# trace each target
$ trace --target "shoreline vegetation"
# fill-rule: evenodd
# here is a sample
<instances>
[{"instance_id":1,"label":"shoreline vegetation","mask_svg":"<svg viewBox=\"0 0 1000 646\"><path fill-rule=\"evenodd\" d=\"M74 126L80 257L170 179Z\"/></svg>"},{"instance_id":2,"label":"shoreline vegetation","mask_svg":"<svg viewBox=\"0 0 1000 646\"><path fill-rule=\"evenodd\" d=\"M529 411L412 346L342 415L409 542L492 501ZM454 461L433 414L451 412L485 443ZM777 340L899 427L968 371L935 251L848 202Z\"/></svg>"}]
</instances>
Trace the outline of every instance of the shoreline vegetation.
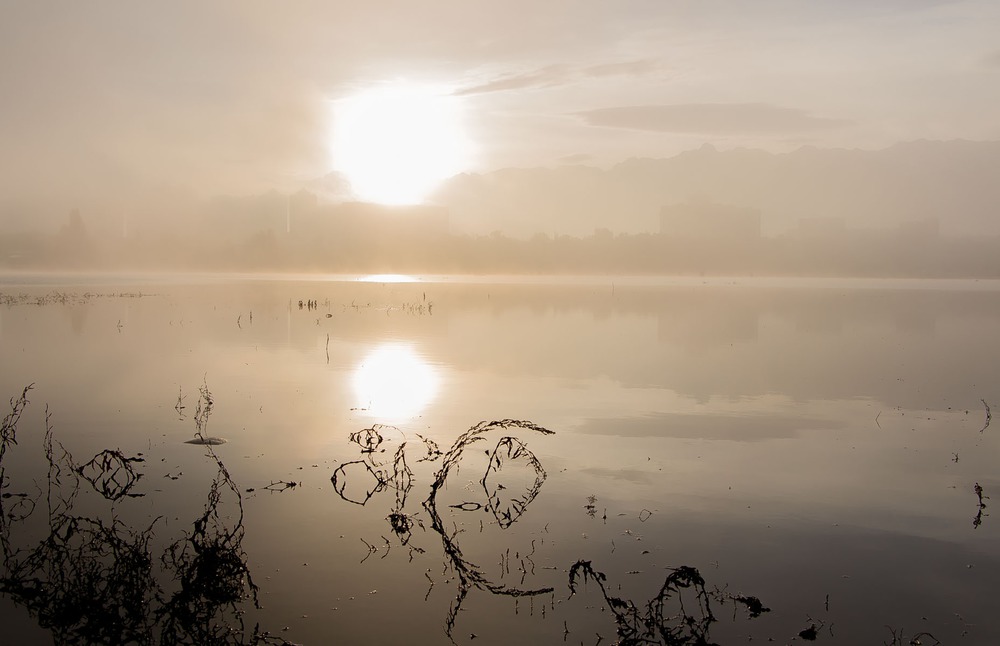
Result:
<instances>
[{"instance_id":1,"label":"shoreline vegetation","mask_svg":"<svg viewBox=\"0 0 1000 646\"><path fill-rule=\"evenodd\" d=\"M341 236L332 235L298 236L268 229L241 235L161 235L132 238L101 238L88 235L82 226L65 228L57 234L0 234L0 273L78 272L115 273L169 272L220 273L234 272L281 273L453 275L566 275L738 277L962 278L1000 279L1000 266L995 261L995 250L1000 244L1000 236L908 238L897 233L855 233L840 236L752 238L748 239L698 239L659 234L615 234L602 229L587 237L537 235L529 239L510 238L497 233L484 236L437 234L415 236L410 232Z\"/></svg>"}]
</instances>

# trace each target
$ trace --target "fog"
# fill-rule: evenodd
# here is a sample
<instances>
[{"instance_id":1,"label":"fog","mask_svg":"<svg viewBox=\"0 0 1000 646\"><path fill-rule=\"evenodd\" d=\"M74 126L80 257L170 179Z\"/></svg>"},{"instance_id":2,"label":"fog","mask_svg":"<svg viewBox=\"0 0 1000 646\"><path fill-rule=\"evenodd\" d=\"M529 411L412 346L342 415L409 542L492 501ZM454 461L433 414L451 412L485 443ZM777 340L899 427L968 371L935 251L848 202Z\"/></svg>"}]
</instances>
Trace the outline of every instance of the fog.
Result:
<instances>
[{"instance_id":1,"label":"fog","mask_svg":"<svg viewBox=\"0 0 1000 646\"><path fill-rule=\"evenodd\" d=\"M1000 312L1000 82L1000 4L995 0L530 1L173 0L169 2L0 0L0 397L0 622L4 643L283 644L726 644L828 639L842 643L1000 643L994 595L1000 569L996 424Z\"/></svg>"},{"instance_id":2,"label":"fog","mask_svg":"<svg viewBox=\"0 0 1000 646\"><path fill-rule=\"evenodd\" d=\"M0 240L0 266L10 270L77 269L107 271L234 271L355 273L769 275L911 277L998 277L994 254L1000 238L1000 190L989 170L1000 166L1000 143L919 141L877 151L802 149L784 155L750 150L720 151L708 146L664 159L631 159L608 169L576 165L551 168L506 169L480 174L463 174L445 181L425 204L388 206L352 200L349 181L333 172L296 190L202 197L164 189L146 199L112 207L73 208L65 211L7 204L0 215L4 225Z\"/></svg>"},{"instance_id":3,"label":"fog","mask_svg":"<svg viewBox=\"0 0 1000 646\"><path fill-rule=\"evenodd\" d=\"M0 12L0 268L371 270L474 272L747 273L885 275L993 275L985 254L1000 233L1000 191L991 172L1000 165L1000 130L991 115L999 101L996 5L985 1L790 4L771 0L758 8L736 10L718 3L537 6L522 1L491 9L449 1L417 8L401 2L375 8L362 3L172 3L168 6L5 3ZM342 106L376 90L397 94L397 103L366 108L368 122L344 134ZM675 228L667 214L685 210L701 220L697 232ZM406 208L379 207L419 177ZM727 221L736 211L749 215L750 229ZM446 142L457 142L447 161L441 155ZM412 216L433 213L431 226Z\"/></svg>"}]
</instances>

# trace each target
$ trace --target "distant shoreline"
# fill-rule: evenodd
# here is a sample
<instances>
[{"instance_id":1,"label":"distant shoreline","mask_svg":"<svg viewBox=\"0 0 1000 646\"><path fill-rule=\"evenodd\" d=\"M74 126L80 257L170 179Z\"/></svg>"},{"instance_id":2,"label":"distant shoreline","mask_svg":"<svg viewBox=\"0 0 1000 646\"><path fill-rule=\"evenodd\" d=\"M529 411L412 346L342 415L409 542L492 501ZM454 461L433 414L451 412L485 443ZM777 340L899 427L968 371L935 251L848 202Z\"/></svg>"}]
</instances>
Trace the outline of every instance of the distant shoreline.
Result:
<instances>
[{"instance_id":1,"label":"distant shoreline","mask_svg":"<svg viewBox=\"0 0 1000 646\"><path fill-rule=\"evenodd\" d=\"M344 274L289 272L121 272L10 271L0 270L0 290L19 287L23 288L215 285L230 283L272 283L276 282L337 283L492 285L597 286L628 288L643 287L724 287L780 289L923 290L938 290L1000 292L1000 278L973 278L809 276L708 276L633 274L629 275L597 274Z\"/></svg>"}]
</instances>

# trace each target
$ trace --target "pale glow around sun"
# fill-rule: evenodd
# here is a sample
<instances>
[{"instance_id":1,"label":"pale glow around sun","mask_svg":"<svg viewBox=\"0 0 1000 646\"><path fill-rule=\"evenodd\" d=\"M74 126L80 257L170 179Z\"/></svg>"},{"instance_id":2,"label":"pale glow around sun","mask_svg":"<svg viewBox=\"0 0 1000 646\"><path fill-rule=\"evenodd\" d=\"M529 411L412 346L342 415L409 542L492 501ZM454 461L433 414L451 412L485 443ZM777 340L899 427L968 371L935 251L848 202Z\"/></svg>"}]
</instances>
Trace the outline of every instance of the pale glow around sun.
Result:
<instances>
[{"instance_id":1,"label":"pale glow around sun","mask_svg":"<svg viewBox=\"0 0 1000 646\"><path fill-rule=\"evenodd\" d=\"M437 393L439 380L435 370L406 344L388 343L379 346L368 355L357 368L354 374L353 383L358 403L358 408L366 412L368 416L389 422L402 421L417 415L433 400Z\"/></svg>"},{"instance_id":2,"label":"pale glow around sun","mask_svg":"<svg viewBox=\"0 0 1000 646\"><path fill-rule=\"evenodd\" d=\"M334 170L343 173L351 183L354 192L360 200L387 204L419 204L442 180L468 169L471 148L462 123L462 99L439 87L398 83L371 89L333 103L333 125L330 148Z\"/></svg>"}]
</instances>

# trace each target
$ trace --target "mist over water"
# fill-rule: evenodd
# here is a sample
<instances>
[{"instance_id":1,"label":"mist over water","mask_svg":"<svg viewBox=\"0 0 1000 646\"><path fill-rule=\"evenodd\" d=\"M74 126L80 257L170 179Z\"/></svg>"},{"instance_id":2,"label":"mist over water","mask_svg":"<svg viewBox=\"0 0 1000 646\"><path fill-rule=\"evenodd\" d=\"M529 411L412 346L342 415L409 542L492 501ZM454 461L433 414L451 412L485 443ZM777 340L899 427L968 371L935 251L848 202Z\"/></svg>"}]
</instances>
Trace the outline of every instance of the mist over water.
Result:
<instances>
[{"instance_id":1,"label":"mist over water","mask_svg":"<svg viewBox=\"0 0 1000 646\"><path fill-rule=\"evenodd\" d=\"M994 0L678 2L295 2L153 3L0 2L0 403L0 565L0 645L580 644L629 646L769 643L1000 644L994 598L1000 563L995 519L1000 291L999 3Z\"/></svg>"},{"instance_id":2,"label":"mist over water","mask_svg":"<svg viewBox=\"0 0 1000 646\"><path fill-rule=\"evenodd\" d=\"M2 459L5 522L2 615L28 641L71 643L134 633L157 643L189 643L225 633L225 643L450 643L554 642L598 637L629 643L785 641L814 629L821 640L863 642L927 632L943 643L995 641L989 592L1000 567L990 510L996 445L990 419L999 362L990 339L1000 320L1000 288L987 281L485 279L421 278L408 282L191 277L67 283L52 275L32 283L8 277L0 290L0 387L13 398L34 384ZM75 563L94 563L97 586L121 585L123 574L108 567L134 553L148 603L120 624L105 605L92 608L89 628L64 608L85 608ZM58 597L28 595L33 586L64 590ZM59 527L89 528L80 544ZM225 440L213 447L187 443L200 437Z\"/></svg>"},{"instance_id":3,"label":"mist over water","mask_svg":"<svg viewBox=\"0 0 1000 646\"><path fill-rule=\"evenodd\" d=\"M153 196L118 204L85 201L39 210L0 200L0 267L9 272L76 271L115 273L197 271L301 273L744 276L998 278L993 255L1000 234L995 217L1000 194L987 169L1000 165L1000 146L994 142L922 141L875 151L801 150L779 156L760 150L721 151L709 146L667 159L631 159L608 169L578 166L514 169L458 175L439 182L425 202L408 204L360 202L349 193L331 194L307 182L295 190L251 192L181 201Z\"/></svg>"}]
</instances>

